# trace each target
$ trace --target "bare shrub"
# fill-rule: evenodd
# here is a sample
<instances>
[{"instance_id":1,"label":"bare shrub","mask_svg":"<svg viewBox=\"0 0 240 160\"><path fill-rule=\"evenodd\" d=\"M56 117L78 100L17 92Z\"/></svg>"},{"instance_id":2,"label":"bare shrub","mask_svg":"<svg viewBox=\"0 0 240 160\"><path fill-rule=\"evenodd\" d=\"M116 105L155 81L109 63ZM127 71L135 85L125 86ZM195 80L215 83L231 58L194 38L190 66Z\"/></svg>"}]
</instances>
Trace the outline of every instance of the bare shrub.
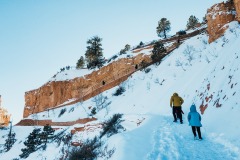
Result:
<instances>
[{"instance_id":1,"label":"bare shrub","mask_svg":"<svg viewBox=\"0 0 240 160\"><path fill-rule=\"evenodd\" d=\"M117 134L120 130L124 130L124 128L120 123L124 120L120 119L122 118L122 114L114 114L113 117L106 121L103 125L103 130L100 134L100 138L104 136L104 135L108 135L106 136L109 137L113 135L113 134Z\"/></svg>"},{"instance_id":2,"label":"bare shrub","mask_svg":"<svg viewBox=\"0 0 240 160\"><path fill-rule=\"evenodd\" d=\"M95 137L94 139L90 140L89 139L85 141L82 145L76 148L74 148L70 151L69 158L67 159L72 160L93 160L98 158L98 157L106 159L110 159L114 153L115 152L115 148L110 149L109 150L107 144L103 149L103 143L99 138Z\"/></svg>"},{"instance_id":3,"label":"bare shrub","mask_svg":"<svg viewBox=\"0 0 240 160\"><path fill-rule=\"evenodd\" d=\"M145 71L145 73L149 73L151 70L151 68L146 68Z\"/></svg>"},{"instance_id":4,"label":"bare shrub","mask_svg":"<svg viewBox=\"0 0 240 160\"><path fill-rule=\"evenodd\" d=\"M113 95L114 96L118 96L124 93L125 92L125 88L123 86L119 86L119 87L115 92Z\"/></svg>"},{"instance_id":5,"label":"bare shrub","mask_svg":"<svg viewBox=\"0 0 240 160\"><path fill-rule=\"evenodd\" d=\"M160 82L158 78L156 78L155 80L155 84L156 83L160 85L163 85L163 82L166 80L164 79Z\"/></svg>"},{"instance_id":6,"label":"bare shrub","mask_svg":"<svg viewBox=\"0 0 240 160\"><path fill-rule=\"evenodd\" d=\"M98 94L98 95L94 97L92 101L95 102L96 107L99 112L100 110L105 108L112 103L107 101L108 100L107 96L105 96L101 93L102 94Z\"/></svg>"},{"instance_id":7,"label":"bare shrub","mask_svg":"<svg viewBox=\"0 0 240 160\"><path fill-rule=\"evenodd\" d=\"M195 48L192 46L187 45L187 46L183 52L183 53L186 57L190 65L192 65L191 62L194 58Z\"/></svg>"},{"instance_id":8,"label":"bare shrub","mask_svg":"<svg viewBox=\"0 0 240 160\"><path fill-rule=\"evenodd\" d=\"M96 137L92 140L87 139L85 143L84 141L83 145L77 148L72 149L72 151L70 153L69 160L79 160L77 159L86 160L92 160L97 158L100 153L101 153L100 148L102 144L103 143L99 140L100 139Z\"/></svg>"},{"instance_id":9,"label":"bare shrub","mask_svg":"<svg viewBox=\"0 0 240 160\"><path fill-rule=\"evenodd\" d=\"M205 56L205 59L207 63L210 63L210 61L208 57L209 56Z\"/></svg>"},{"instance_id":10,"label":"bare shrub","mask_svg":"<svg viewBox=\"0 0 240 160\"><path fill-rule=\"evenodd\" d=\"M179 66L185 71L186 71L183 66L183 62L178 59L177 58L176 63L177 68Z\"/></svg>"}]
</instances>

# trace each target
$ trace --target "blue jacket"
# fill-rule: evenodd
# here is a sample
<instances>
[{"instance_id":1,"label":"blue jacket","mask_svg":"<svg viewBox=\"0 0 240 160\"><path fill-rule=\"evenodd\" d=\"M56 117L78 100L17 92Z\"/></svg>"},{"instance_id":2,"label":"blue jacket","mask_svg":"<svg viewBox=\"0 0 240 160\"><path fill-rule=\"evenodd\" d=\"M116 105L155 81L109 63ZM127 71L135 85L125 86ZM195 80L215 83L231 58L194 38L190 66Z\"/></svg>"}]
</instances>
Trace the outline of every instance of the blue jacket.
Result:
<instances>
[{"instance_id":1,"label":"blue jacket","mask_svg":"<svg viewBox=\"0 0 240 160\"><path fill-rule=\"evenodd\" d=\"M190 126L202 127L200 126L202 126L201 122L201 118L200 114L196 111L196 107L194 103L190 108L190 111L188 115L188 121Z\"/></svg>"}]
</instances>

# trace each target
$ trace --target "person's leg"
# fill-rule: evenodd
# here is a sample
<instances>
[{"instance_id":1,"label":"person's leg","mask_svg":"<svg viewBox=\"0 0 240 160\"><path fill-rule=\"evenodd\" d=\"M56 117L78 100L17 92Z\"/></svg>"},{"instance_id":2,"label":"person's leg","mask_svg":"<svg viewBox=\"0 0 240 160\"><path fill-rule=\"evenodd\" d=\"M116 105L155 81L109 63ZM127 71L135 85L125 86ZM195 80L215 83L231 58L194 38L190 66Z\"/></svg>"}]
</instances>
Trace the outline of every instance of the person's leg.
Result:
<instances>
[{"instance_id":1,"label":"person's leg","mask_svg":"<svg viewBox=\"0 0 240 160\"><path fill-rule=\"evenodd\" d=\"M179 117L181 124L183 122L182 119L181 107L179 107L178 106L177 111L178 119Z\"/></svg>"},{"instance_id":2,"label":"person's leg","mask_svg":"<svg viewBox=\"0 0 240 160\"><path fill-rule=\"evenodd\" d=\"M174 118L174 122L178 121L177 120L176 113L176 107L173 106L172 111L173 116Z\"/></svg>"},{"instance_id":3,"label":"person's leg","mask_svg":"<svg viewBox=\"0 0 240 160\"><path fill-rule=\"evenodd\" d=\"M196 127L197 129L199 139L202 139L201 134L201 132L200 127Z\"/></svg>"},{"instance_id":4,"label":"person's leg","mask_svg":"<svg viewBox=\"0 0 240 160\"><path fill-rule=\"evenodd\" d=\"M194 126L192 126L192 131L194 135L195 138L196 136L196 127Z\"/></svg>"}]
</instances>

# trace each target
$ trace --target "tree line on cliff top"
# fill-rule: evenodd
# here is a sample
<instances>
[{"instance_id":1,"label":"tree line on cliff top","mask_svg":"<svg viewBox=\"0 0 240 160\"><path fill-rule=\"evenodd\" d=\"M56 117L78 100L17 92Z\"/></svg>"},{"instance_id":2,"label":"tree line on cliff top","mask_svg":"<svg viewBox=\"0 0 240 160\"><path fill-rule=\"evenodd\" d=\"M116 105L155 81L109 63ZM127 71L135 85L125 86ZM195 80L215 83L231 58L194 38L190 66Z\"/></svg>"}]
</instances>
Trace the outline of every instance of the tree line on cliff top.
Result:
<instances>
[{"instance_id":1,"label":"tree line on cliff top","mask_svg":"<svg viewBox=\"0 0 240 160\"><path fill-rule=\"evenodd\" d=\"M101 41L103 40L100 37L96 36L95 36L88 40L87 41L87 47L85 54L85 59L82 55L78 61L77 60L76 67L77 69L81 69L86 67L89 69L101 68L104 64L106 61L106 60L103 55L103 50ZM171 25L170 21L166 18L162 18L160 19L162 20L158 21L158 25L156 29L157 34L159 37L163 37L165 40L167 37L167 31L168 33L171 29ZM186 27L187 30L195 28L199 22L197 18L195 16L191 15L188 20ZM130 44L126 44L124 48L125 49L121 49L119 55L124 54L131 49ZM186 32L182 30L181 29L178 33L179 35L186 34ZM144 43L141 41L139 45L137 45L141 47L144 46ZM157 43L154 43L155 47L160 46L162 46ZM203 19L204 23L206 20L205 16Z\"/></svg>"}]
</instances>

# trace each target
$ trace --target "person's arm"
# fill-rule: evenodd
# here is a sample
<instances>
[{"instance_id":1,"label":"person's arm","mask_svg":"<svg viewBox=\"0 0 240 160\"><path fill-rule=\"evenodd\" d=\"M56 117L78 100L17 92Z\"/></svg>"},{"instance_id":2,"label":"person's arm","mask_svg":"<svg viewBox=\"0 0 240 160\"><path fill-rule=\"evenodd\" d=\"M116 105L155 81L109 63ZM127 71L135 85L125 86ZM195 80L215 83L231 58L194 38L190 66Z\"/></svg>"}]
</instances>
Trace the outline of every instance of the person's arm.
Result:
<instances>
[{"instance_id":1,"label":"person's arm","mask_svg":"<svg viewBox=\"0 0 240 160\"><path fill-rule=\"evenodd\" d=\"M201 121L201 115L199 113L199 121Z\"/></svg>"},{"instance_id":2,"label":"person's arm","mask_svg":"<svg viewBox=\"0 0 240 160\"><path fill-rule=\"evenodd\" d=\"M184 102L184 101L180 96L181 104L181 106Z\"/></svg>"},{"instance_id":3,"label":"person's arm","mask_svg":"<svg viewBox=\"0 0 240 160\"><path fill-rule=\"evenodd\" d=\"M191 118L191 114L189 112L187 119L188 117L188 122L189 122Z\"/></svg>"},{"instance_id":4,"label":"person's arm","mask_svg":"<svg viewBox=\"0 0 240 160\"><path fill-rule=\"evenodd\" d=\"M172 107L173 99L173 97L171 97L170 102L170 107Z\"/></svg>"}]
</instances>

